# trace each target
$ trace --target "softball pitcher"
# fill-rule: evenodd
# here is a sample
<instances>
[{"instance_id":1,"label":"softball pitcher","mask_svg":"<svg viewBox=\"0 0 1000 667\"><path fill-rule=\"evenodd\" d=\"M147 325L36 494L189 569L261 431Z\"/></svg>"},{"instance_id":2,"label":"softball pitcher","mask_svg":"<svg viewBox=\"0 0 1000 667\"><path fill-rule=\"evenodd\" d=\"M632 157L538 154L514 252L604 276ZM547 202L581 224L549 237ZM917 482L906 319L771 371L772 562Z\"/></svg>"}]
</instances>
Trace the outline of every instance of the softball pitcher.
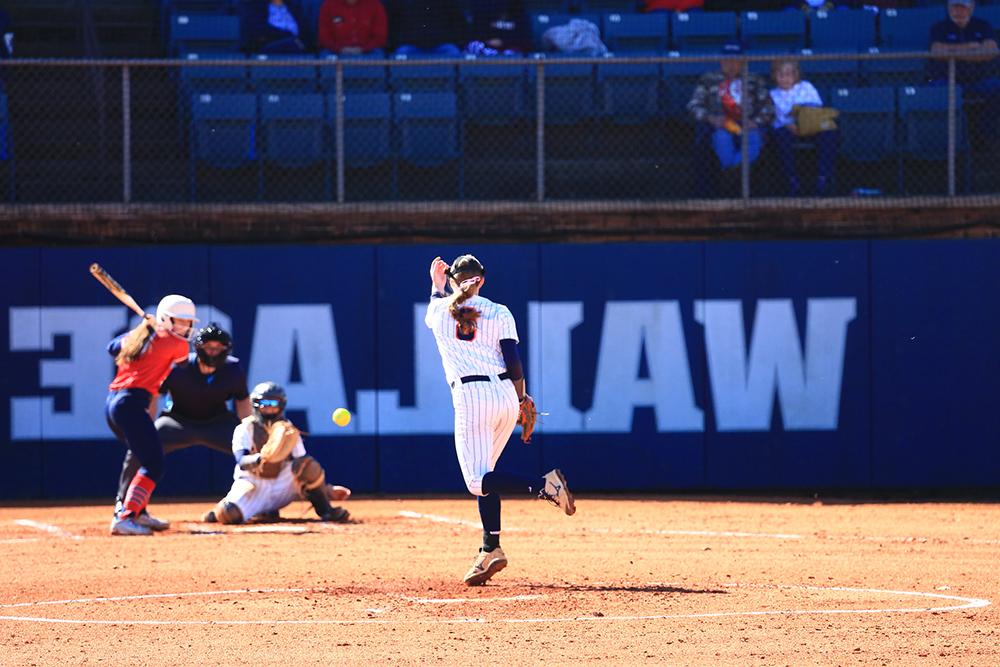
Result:
<instances>
[{"instance_id":1,"label":"softball pitcher","mask_svg":"<svg viewBox=\"0 0 1000 667\"><path fill-rule=\"evenodd\" d=\"M158 481L162 477L164 456L162 445L151 415L156 406L156 397L172 366L187 361L192 324L197 321L194 302L180 295L167 295L158 303L155 317L149 315L135 328L110 342L106 350L115 358L117 372L110 385L106 405L107 421L115 435L132 453L141 465L131 479L124 496L122 507L115 512L110 528L113 535L150 535L153 531L139 519Z\"/></svg>"},{"instance_id":2,"label":"softball pitcher","mask_svg":"<svg viewBox=\"0 0 1000 667\"><path fill-rule=\"evenodd\" d=\"M425 322L434 334L452 395L455 417L455 440L457 456L468 490L477 497L483 528L483 545L463 581L468 585L482 585L508 564L500 545L501 519L501 494L533 495L550 502L571 516L575 511L574 498L561 471L556 468L540 478L530 478L493 470L517 423L522 425L522 441L529 442L537 416L533 400L526 392L523 369L517 347L518 339L515 322L508 308L479 295L485 283L485 269L476 257L467 254L457 258L450 266L437 256L430 265L432 291Z\"/></svg>"},{"instance_id":3,"label":"softball pitcher","mask_svg":"<svg viewBox=\"0 0 1000 667\"><path fill-rule=\"evenodd\" d=\"M326 485L324 469L316 460L307 454L299 431L283 414L288 401L284 388L272 382L264 382L255 386L250 395L253 414L242 421L233 432L232 449L236 462L233 484L228 494L211 510L203 516L203 521L238 524L258 515L273 515L292 502L304 498L310 501L321 521L346 522L350 514L345 508L330 506L331 499L344 499L350 495L350 489Z\"/></svg>"}]
</instances>

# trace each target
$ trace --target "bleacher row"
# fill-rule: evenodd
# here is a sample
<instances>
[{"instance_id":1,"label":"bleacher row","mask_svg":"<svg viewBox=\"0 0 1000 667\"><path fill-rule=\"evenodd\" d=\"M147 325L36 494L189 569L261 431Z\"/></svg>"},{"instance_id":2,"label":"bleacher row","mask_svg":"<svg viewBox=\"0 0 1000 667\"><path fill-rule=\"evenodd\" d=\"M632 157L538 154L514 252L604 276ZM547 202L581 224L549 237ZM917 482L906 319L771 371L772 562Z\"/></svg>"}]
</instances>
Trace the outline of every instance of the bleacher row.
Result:
<instances>
[{"instance_id":1,"label":"bleacher row","mask_svg":"<svg viewBox=\"0 0 1000 667\"><path fill-rule=\"evenodd\" d=\"M336 97L331 94L205 94L194 96L192 112L192 160L225 170L259 163L285 168L324 166L329 171L336 158ZM462 102L455 93L397 93L347 93L343 99L343 165L348 169L400 164L418 168L437 168L466 161L464 138L469 128L458 113ZM900 183L905 178L903 158L943 160L947 149L947 91L944 87L901 87L839 88L831 91L832 103L841 110L842 156L858 164L898 160ZM964 121L959 113L956 139L959 153L967 159L968 151ZM957 91L957 105L961 106L961 91Z\"/></svg>"},{"instance_id":2,"label":"bleacher row","mask_svg":"<svg viewBox=\"0 0 1000 667\"><path fill-rule=\"evenodd\" d=\"M550 28L568 23L573 18L589 20L600 28L603 40L612 52L664 52L701 53L718 50L725 43L739 40L751 51L786 52L809 48L818 52L853 52L877 49L892 51L927 51L930 26L945 17L943 8L938 6L906 9L889 9L879 12L846 9L810 14L797 11L744 12L644 13L614 11L599 13L595 12L537 11L528 14L535 49L543 50L542 34ZM240 17L226 13L184 12L171 14L167 47L170 54L183 56L188 53L235 53L241 49ZM996 28L1000 28L1000 4L977 6L976 15L986 19Z\"/></svg>"}]
</instances>

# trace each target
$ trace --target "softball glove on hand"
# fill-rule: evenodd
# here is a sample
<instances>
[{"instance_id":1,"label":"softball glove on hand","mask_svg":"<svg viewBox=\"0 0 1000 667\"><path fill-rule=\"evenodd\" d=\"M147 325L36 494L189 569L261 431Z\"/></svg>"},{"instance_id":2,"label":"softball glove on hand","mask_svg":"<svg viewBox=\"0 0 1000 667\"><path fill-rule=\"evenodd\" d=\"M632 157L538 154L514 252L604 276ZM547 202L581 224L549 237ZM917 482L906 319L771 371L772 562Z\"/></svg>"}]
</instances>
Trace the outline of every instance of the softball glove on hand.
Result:
<instances>
[{"instance_id":1,"label":"softball glove on hand","mask_svg":"<svg viewBox=\"0 0 1000 667\"><path fill-rule=\"evenodd\" d=\"M522 432L521 436L522 442L529 443L537 422L537 410L533 398L526 393L520 401L519 412L517 423L522 427Z\"/></svg>"}]
</instances>

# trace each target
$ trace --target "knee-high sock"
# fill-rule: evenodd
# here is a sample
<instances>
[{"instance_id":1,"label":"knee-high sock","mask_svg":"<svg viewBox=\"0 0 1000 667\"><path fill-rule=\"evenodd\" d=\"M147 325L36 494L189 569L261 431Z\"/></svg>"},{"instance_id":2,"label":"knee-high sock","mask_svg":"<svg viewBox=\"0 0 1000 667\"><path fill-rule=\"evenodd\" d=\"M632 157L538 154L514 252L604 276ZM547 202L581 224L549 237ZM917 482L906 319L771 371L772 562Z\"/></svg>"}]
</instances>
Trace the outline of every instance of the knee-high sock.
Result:
<instances>
[{"instance_id":1,"label":"knee-high sock","mask_svg":"<svg viewBox=\"0 0 1000 667\"><path fill-rule=\"evenodd\" d=\"M545 485L544 479L539 477L528 477L506 472L493 471L485 474L482 481L482 489L484 494L493 494L497 493L507 495L513 494L522 495L536 495Z\"/></svg>"},{"instance_id":2,"label":"knee-high sock","mask_svg":"<svg viewBox=\"0 0 1000 667\"><path fill-rule=\"evenodd\" d=\"M501 527L501 501L500 497L496 492L485 496L480 496L477 498L479 511L483 527L483 549L486 551L491 551L499 546Z\"/></svg>"},{"instance_id":3,"label":"knee-high sock","mask_svg":"<svg viewBox=\"0 0 1000 667\"><path fill-rule=\"evenodd\" d=\"M131 516L136 516L145 508L154 489L156 484L152 479L148 477L140 470L133 478L128 488L124 501L124 509L122 513L122 517Z\"/></svg>"}]
</instances>

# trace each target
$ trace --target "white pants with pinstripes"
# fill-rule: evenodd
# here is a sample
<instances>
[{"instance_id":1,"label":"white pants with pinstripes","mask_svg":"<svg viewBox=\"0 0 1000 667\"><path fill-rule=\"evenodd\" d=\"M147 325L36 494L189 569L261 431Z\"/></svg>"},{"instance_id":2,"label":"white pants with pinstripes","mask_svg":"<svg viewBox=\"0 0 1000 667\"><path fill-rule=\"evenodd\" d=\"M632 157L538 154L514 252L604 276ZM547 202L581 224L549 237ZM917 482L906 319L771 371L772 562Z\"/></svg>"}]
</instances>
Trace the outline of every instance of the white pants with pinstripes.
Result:
<instances>
[{"instance_id":1,"label":"white pants with pinstripes","mask_svg":"<svg viewBox=\"0 0 1000 667\"><path fill-rule=\"evenodd\" d=\"M519 411L519 405L516 391L511 380L500 380L494 374L488 382L480 381L463 384L458 379L451 391L455 413L455 440L457 457L468 489L473 495L482 496L482 480L485 474L493 470L515 427Z\"/></svg>"}]
</instances>

